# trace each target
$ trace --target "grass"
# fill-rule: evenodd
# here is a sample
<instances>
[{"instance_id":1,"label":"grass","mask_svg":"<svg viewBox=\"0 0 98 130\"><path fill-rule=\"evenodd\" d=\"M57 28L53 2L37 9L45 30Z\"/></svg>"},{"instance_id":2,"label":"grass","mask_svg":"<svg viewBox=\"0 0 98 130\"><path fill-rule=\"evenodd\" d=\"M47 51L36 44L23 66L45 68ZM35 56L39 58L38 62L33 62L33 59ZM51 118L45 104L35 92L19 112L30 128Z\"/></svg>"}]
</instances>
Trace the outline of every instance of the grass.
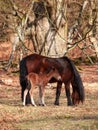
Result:
<instances>
[{"instance_id":1,"label":"grass","mask_svg":"<svg viewBox=\"0 0 98 130\"><path fill-rule=\"evenodd\" d=\"M65 89L62 89L62 93L60 99L60 106L56 106L52 103L54 103L55 95L55 89L49 88L46 89L46 94L45 99L47 106L45 107L38 106L36 107L29 106L23 107L22 104L20 97L21 90L19 84L13 85L0 85L0 93L1 91L0 98L0 130L97 130L98 128L98 83L93 85L95 85L95 86L87 84L85 85L84 83L86 95L86 99L84 105L80 104L77 106L72 107L68 107L66 101L64 90ZM38 100L38 91L36 88L35 93L35 101L37 104Z\"/></svg>"}]
</instances>

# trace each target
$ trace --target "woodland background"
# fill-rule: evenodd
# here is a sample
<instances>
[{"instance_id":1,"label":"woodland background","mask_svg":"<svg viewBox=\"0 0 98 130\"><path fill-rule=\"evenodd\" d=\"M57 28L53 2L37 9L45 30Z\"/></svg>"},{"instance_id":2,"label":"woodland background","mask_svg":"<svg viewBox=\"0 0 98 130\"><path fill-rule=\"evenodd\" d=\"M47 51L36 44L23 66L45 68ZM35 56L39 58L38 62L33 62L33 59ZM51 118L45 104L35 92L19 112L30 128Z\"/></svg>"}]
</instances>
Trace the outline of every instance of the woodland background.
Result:
<instances>
[{"instance_id":1,"label":"woodland background","mask_svg":"<svg viewBox=\"0 0 98 130\"><path fill-rule=\"evenodd\" d=\"M98 130L98 0L0 0L0 130ZM70 57L74 62L79 72L82 79L85 91L85 100L84 104L79 104L78 106L74 106L68 107L64 89L63 85L60 98L60 106L55 106L54 102L56 90L56 84L51 84L51 86L46 86L46 90L45 101L47 105L46 107L37 106L37 108L30 106L23 107L21 99L21 88L19 82L19 61L25 56L26 56L32 53L36 53L51 57L55 57L66 56ZM38 103L38 90L36 87L34 94L35 102Z\"/></svg>"},{"instance_id":2,"label":"woodland background","mask_svg":"<svg viewBox=\"0 0 98 130\"><path fill-rule=\"evenodd\" d=\"M20 59L28 54L36 52L36 53L52 57L58 57L66 55L74 59L75 58L79 58L83 61L87 60L88 61L93 64L98 58L98 1L96 0L27 0L29 1L23 0L0 0L0 61L2 62L7 61L6 69L8 69L15 60L16 65Z\"/></svg>"}]
</instances>

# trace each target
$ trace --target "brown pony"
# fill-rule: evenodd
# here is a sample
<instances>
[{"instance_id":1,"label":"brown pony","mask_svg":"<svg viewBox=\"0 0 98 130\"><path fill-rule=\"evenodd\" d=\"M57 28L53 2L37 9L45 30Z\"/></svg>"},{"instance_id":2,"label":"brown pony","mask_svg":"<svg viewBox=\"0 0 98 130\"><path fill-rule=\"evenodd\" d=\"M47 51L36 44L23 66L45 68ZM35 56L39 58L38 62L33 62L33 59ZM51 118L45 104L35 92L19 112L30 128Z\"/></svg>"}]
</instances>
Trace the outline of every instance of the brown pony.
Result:
<instances>
[{"instance_id":1,"label":"brown pony","mask_svg":"<svg viewBox=\"0 0 98 130\"><path fill-rule=\"evenodd\" d=\"M77 70L72 60L67 57L53 58L46 57L38 54L32 54L27 56L20 61L20 84L22 89L21 92L21 96L23 101L24 89L25 91L26 87L28 84L26 77L26 75L27 75L32 72L39 74L40 72L44 73L48 73L52 68L53 67L57 69L60 75L62 80L60 81L56 79L52 78L53 79L49 80L50 83L57 82L56 96L55 101L55 105L59 105L59 99L61 91L62 83L66 84L65 85L65 89L67 100L67 104L70 105L74 105L81 102L83 103L85 95L84 93L84 89L82 81L78 71ZM26 104L27 104L31 103L30 98L30 96L28 92L26 99ZM70 92L70 83L72 87L72 95Z\"/></svg>"},{"instance_id":2,"label":"brown pony","mask_svg":"<svg viewBox=\"0 0 98 130\"><path fill-rule=\"evenodd\" d=\"M39 105L44 106L45 106L44 98L45 92L45 87L51 78L53 77L58 80L62 79L61 78L61 77L58 72L54 67L53 69L51 69L49 73L45 74L47 73L42 74L44 73L36 74L38 73L32 73L34 72L29 73L26 77L28 81L28 85L29 85L30 82L31 86L30 90L29 91L29 86L27 86L27 87L24 92L24 96L23 105L25 106L26 97L28 92L30 93L31 102L33 106L37 106L36 105L33 98L33 93L35 86L39 86L39 98L40 100Z\"/></svg>"}]
</instances>

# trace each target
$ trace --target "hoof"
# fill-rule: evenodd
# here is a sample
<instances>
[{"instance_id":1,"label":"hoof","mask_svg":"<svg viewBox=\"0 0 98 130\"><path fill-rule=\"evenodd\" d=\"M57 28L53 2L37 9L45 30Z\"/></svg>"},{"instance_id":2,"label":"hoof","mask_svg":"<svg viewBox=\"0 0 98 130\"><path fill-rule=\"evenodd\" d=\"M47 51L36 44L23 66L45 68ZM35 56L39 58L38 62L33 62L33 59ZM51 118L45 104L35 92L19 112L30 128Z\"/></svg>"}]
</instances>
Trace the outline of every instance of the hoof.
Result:
<instances>
[{"instance_id":1,"label":"hoof","mask_svg":"<svg viewBox=\"0 0 98 130\"><path fill-rule=\"evenodd\" d=\"M36 104L32 104L32 106L37 107L37 105Z\"/></svg>"},{"instance_id":2,"label":"hoof","mask_svg":"<svg viewBox=\"0 0 98 130\"><path fill-rule=\"evenodd\" d=\"M23 106L27 106L26 105L23 101Z\"/></svg>"},{"instance_id":3,"label":"hoof","mask_svg":"<svg viewBox=\"0 0 98 130\"><path fill-rule=\"evenodd\" d=\"M60 103L56 102L53 104L59 106L59 104Z\"/></svg>"},{"instance_id":4,"label":"hoof","mask_svg":"<svg viewBox=\"0 0 98 130\"><path fill-rule=\"evenodd\" d=\"M46 106L46 104L39 104L39 106Z\"/></svg>"},{"instance_id":5,"label":"hoof","mask_svg":"<svg viewBox=\"0 0 98 130\"><path fill-rule=\"evenodd\" d=\"M71 103L67 103L67 106L73 106L73 104Z\"/></svg>"}]
</instances>

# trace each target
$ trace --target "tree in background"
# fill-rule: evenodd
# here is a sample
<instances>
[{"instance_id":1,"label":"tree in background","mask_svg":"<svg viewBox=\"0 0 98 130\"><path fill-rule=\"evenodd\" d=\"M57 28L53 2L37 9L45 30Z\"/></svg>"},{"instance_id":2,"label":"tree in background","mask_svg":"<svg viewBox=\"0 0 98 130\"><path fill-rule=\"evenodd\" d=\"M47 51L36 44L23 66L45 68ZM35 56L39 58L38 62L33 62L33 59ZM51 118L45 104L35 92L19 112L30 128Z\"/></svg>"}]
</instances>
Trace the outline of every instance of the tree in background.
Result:
<instances>
[{"instance_id":1,"label":"tree in background","mask_svg":"<svg viewBox=\"0 0 98 130\"><path fill-rule=\"evenodd\" d=\"M17 47L19 47L20 55L21 59L24 53L27 53L27 50L52 57L58 57L63 56L67 54L69 55L71 51L72 51L77 47L80 51L81 49L81 54L85 55L93 64L92 58L91 60L89 53L88 55L87 49L91 49L97 57L98 59L98 28L97 24L98 20L98 1L96 0L79 0L81 1L73 0L27 0L29 1L21 0L0 0L0 6L1 4L0 13L1 21L0 25L1 27L1 31L0 36L3 38L4 35L7 36L6 34L10 34L10 36L12 43L13 47L12 48L12 52L10 56L7 68L10 66L13 59L13 56L15 52ZM28 38L32 41L32 45L34 49L35 50L29 50L31 49L27 47L26 48L25 39L29 39ZM10 33L5 33L5 32L9 32Z\"/></svg>"}]
</instances>

